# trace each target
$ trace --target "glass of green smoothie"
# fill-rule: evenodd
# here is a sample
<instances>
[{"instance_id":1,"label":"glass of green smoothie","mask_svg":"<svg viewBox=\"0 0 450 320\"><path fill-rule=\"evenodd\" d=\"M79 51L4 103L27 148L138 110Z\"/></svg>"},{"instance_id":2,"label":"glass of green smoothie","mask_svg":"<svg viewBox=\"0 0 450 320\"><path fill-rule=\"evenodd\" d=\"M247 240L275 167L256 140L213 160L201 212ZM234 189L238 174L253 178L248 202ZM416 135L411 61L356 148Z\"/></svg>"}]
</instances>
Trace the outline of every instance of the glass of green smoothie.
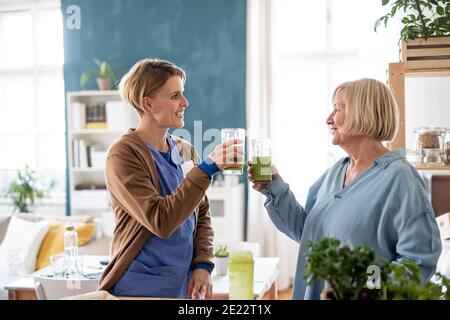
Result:
<instances>
[{"instance_id":1,"label":"glass of green smoothie","mask_svg":"<svg viewBox=\"0 0 450 320\"><path fill-rule=\"evenodd\" d=\"M271 141L267 138L256 138L251 140L250 145L250 153L253 170L252 174L254 182L258 182L271 181L272 177L271 146Z\"/></svg>"},{"instance_id":2,"label":"glass of green smoothie","mask_svg":"<svg viewBox=\"0 0 450 320\"><path fill-rule=\"evenodd\" d=\"M239 128L223 128L225 129L221 129L221 133L222 143L228 140L232 140L237 139L241 140L243 142L240 144L236 144L236 146L241 146L245 151L245 136L246 134L245 129ZM223 170L223 174L226 175L241 175L243 174L243 170L244 160L237 162L231 166L229 166Z\"/></svg>"},{"instance_id":3,"label":"glass of green smoothie","mask_svg":"<svg viewBox=\"0 0 450 320\"><path fill-rule=\"evenodd\" d=\"M254 281L254 261L253 256L251 251L237 251L231 253L229 259L229 300L254 300L254 293L253 289Z\"/></svg>"}]
</instances>

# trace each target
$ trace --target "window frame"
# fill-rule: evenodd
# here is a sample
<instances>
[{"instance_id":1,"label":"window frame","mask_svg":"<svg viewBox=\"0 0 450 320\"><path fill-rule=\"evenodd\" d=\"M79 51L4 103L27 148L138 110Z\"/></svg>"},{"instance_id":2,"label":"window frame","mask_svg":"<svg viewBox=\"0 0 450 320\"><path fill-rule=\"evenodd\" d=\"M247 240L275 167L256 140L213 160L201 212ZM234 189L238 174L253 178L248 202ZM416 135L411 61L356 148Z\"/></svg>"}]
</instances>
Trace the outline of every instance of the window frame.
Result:
<instances>
[{"instance_id":1,"label":"window frame","mask_svg":"<svg viewBox=\"0 0 450 320\"><path fill-rule=\"evenodd\" d=\"M392 55L396 50L396 40L389 42L393 47L386 46L386 58L373 60L367 55L359 44L350 49L336 47L336 31L335 27L338 22L339 12L334 10L333 0L324 0L324 7L320 14L325 15L326 22L324 47L316 50L304 51L295 47L277 47L273 44L270 49L272 64L272 82L279 81L284 75L283 71L276 72L282 67L300 62L305 64L318 63L324 68L324 82L322 87L330 111L324 112L323 123L323 130L327 130L325 123L325 119L331 111L331 99L332 91L342 80L353 80L347 76L343 79L339 70L346 66L357 62L357 66L349 72L358 74L363 71L366 77L368 72L370 76L382 81L388 78L382 78L382 72L375 71L367 63L375 62L378 68L382 60L387 60L383 66L386 70L388 63L394 61L398 54ZM308 166L308 171L317 170L317 177L340 158L348 155L340 148L331 144L331 134L327 144L322 144L328 167L314 168ZM373 41L377 44L381 36L385 37L400 27L398 22L392 21L389 30L385 29L380 30L369 37L373 40L362 39L364 41ZM284 90L278 89L282 81L272 85L272 108L284 103L282 95ZM276 8L272 8L271 28L273 32L272 37L278 37L283 30L277 26L278 19L282 19ZM281 130L286 128L273 116L274 121L271 125L271 131L276 140L282 139ZM297 190L297 197L303 204L306 200L308 189L301 188L301 190ZM294 169L288 165L283 167L280 162L280 168L288 172ZM321 104L316 106L326 111L325 106ZM268 2L274 7L277 0ZM372 0L371 6L375 7L374 0ZM384 11L381 5L377 10ZM311 8L306 7L304 13ZM292 182L293 187L298 187ZM272 109L272 113L277 112ZM387 59L390 55L392 58Z\"/></svg>"},{"instance_id":2,"label":"window frame","mask_svg":"<svg viewBox=\"0 0 450 320\"><path fill-rule=\"evenodd\" d=\"M325 72L324 92L326 93L326 101L331 101L331 96L333 87L333 71L340 63L352 60L358 58L358 50L352 50L344 51L333 48L333 16L331 0L325 0L325 12L322 13L326 15L325 46L322 50L309 51L303 52L302 51L280 52L274 53L278 50L272 48L273 52L272 56L274 68L284 63L288 64L298 62L312 63L317 62L323 65ZM327 151L323 153L328 155L329 167L344 153L339 150L328 141L327 146ZM306 194L298 192L298 197L302 203L305 203L308 189L303 190ZM326 167L319 169L317 177L320 177L320 172L324 172L327 168ZM279 135L278 130L274 127L273 133L277 136ZM327 130L325 124L325 116L323 122L323 130ZM277 97L279 93L274 92L273 96ZM273 123L271 126L278 126L278 123ZM331 102L330 103L330 113L331 111ZM278 103L274 102L275 106Z\"/></svg>"},{"instance_id":3,"label":"window frame","mask_svg":"<svg viewBox=\"0 0 450 320\"><path fill-rule=\"evenodd\" d=\"M62 137L65 143L66 129L64 125L64 131L60 133L46 131L39 127L39 117L38 110L39 100L38 85L40 76L63 76L63 64L59 65L49 66L39 65L37 49L39 45L36 32L36 27L38 19L38 10L53 9L61 10L61 4L59 0L0 0L0 12L29 11L31 16L32 26L32 32L33 62L32 67L0 69L0 78L5 79L14 76L19 76L24 75L31 76L34 88L33 92L34 126L30 131L25 134L15 133L12 134L0 129L0 137L22 136L25 135L32 136L36 163L35 169L42 175L49 175L53 177L60 176L67 180L66 173L66 162L64 162L64 167L60 169L42 169L42 158L39 146L40 140L47 136ZM18 168L14 169L0 168L0 177L4 182L4 186L0 186L0 204L7 205L12 201L6 197L6 187L11 178L15 176ZM41 201L44 204L59 204L64 205L66 202L66 192L65 181L62 188L65 191L53 192ZM65 145L64 150L60 150L66 153Z\"/></svg>"}]
</instances>

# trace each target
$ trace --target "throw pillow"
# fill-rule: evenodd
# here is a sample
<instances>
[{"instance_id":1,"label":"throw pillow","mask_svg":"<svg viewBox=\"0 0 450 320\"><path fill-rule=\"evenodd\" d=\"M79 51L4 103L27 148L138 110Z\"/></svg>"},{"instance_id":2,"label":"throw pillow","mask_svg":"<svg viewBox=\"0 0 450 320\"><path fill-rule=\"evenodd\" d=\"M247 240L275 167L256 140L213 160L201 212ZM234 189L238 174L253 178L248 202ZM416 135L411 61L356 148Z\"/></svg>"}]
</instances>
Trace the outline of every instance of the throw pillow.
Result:
<instances>
[{"instance_id":1,"label":"throw pillow","mask_svg":"<svg viewBox=\"0 0 450 320\"><path fill-rule=\"evenodd\" d=\"M4 239L0 246L0 273L23 276L33 272L35 267L37 254L43 238L44 238L49 228L49 224L45 221L37 222L30 222L13 216L11 219Z\"/></svg>"},{"instance_id":2,"label":"throw pillow","mask_svg":"<svg viewBox=\"0 0 450 320\"><path fill-rule=\"evenodd\" d=\"M0 214L0 242L1 244L6 234L7 228L9 224L11 217L10 215L6 215Z\"/></svg>"},{"instance_id":3,"label":"throw pillow","mask_svg":"<svg viewBox=\"0 0 450 320\"><path fill-rule=\"evenodd\" d=\"M52 222L39 250L36 263L36 270L41 269L49 265L50 256L64 252L64 235L66 223L60 222ZM95 233L95 227L94 223L77 223L73 223L78 234L78 246L81 246L89 242L93 237Z\"/></svg>"}]
</instances>

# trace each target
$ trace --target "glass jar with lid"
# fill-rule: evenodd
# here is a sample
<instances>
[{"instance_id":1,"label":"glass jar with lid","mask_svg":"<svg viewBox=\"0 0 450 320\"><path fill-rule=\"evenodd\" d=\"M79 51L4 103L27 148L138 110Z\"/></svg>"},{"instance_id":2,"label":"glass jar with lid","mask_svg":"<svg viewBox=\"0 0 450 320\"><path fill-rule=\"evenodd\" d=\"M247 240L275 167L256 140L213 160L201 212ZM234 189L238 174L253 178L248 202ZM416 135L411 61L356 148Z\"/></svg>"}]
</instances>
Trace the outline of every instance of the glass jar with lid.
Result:
<instances>
[{"instance_id":1,"label":"glass jar with lid","mask_svg":"<svg viewBox=\"0 0 450 320\"><path fill-rule=\"evenodd\" d=\"M416 150L435 149L440 149L442 153L444 150L444 143L446 132L446 128L439 127L430 127L420 127L415 129L414 131L416 135Z\"/></svg>"},{"instance_id":2,"label":"glass jar with lid","mask_svg":"<svg viewBox=\"0 0 450 320\"><path fill-rule=\"evenodd\" d=\"M442 158L442 149L430 148L428 149L423 149L423 164L426 165L442 165L444 164Z\"/></svg>"},{"instance_id":3,"label":"glass jar with lid","mask_svg":"<svg viewBox=\"0 0 450 320\"><path fill-rule=\"evenodd\" d=\"M418 166L422 164L423 160L423 154L422 150L406 150L406 157L407 161L411 163L411 165L416 166Z\"/></svg>"}]
</instances>

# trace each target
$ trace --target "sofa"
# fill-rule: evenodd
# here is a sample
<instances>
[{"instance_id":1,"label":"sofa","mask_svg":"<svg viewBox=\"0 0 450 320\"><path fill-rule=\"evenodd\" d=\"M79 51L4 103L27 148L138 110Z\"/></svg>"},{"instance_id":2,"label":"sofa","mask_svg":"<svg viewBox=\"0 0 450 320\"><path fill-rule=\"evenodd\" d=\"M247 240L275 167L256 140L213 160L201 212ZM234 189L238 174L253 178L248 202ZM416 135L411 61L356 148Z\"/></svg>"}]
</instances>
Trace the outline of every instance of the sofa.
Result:
<instances>
[{"instance_id":1,"label":"sofa","mask_svg":"<svg viewBox=\"0 0 450 320\"><path fill-rule=\"evenodd\" d=\"M0 300L8 300L8 295L5 286L49 264L49 255L63 253L63 236L66 224L70 222L74 225L78 233L79 255L110 255L111 242L114 225L112 213L106 213L100 218L95 218L88 216L62 216L35 214L0 214Z\"/></svg>"}]
</instances>

